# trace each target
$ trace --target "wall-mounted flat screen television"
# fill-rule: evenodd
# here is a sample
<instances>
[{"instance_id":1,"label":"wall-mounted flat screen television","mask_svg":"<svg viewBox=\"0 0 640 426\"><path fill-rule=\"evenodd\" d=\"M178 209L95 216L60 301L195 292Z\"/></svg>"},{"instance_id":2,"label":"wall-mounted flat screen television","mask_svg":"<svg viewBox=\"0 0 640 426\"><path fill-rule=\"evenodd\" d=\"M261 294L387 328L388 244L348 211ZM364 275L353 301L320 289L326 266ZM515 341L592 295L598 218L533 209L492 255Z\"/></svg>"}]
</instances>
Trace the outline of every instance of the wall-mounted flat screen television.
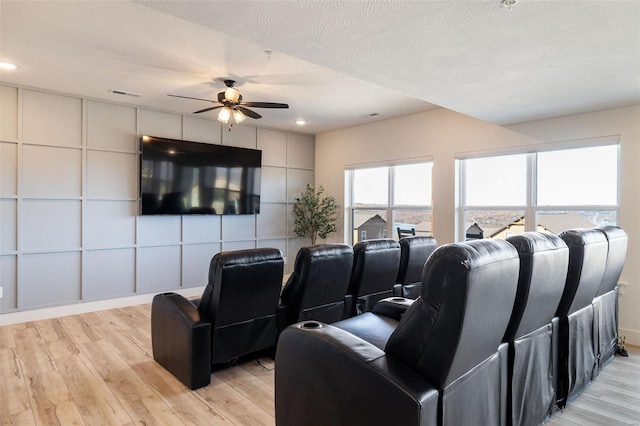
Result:
<instances>
[{"instance_id":1,"label":"wall-mounted flat screen television","mask_svg":"<svg viewBox=\"0 0 640 426\"><path fill-rule=\"evenodd\" d=\"M260 209L261 151L259 150L179 140L149 136L142 136L140 144L141 148L140 163L140 215L233 214L258 214Z\"/></svg>"}]
</instances>

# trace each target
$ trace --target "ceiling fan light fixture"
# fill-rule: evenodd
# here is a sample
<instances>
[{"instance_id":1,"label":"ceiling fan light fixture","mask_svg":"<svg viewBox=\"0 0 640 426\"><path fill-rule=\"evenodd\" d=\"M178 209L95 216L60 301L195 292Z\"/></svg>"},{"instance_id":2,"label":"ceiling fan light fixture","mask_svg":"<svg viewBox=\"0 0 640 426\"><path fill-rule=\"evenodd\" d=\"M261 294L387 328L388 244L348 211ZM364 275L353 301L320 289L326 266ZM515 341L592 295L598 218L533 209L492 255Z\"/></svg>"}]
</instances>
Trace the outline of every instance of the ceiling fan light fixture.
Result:
<instances>
[{"instance_id":1,"label":"ceiling fan light fixture","mask_svg":"<svg viewBox=\"0 0 640 426\"><path fill-rule=\"evenodd\" d=\"M227 124L231 116L231 109L228 107L223 107L220 111L218 115L218 121L219 121L224 124Z\"/></svg>"},{"instance_id":2,"label":"ceiling fan light fixture","mask_svg":"<svg viewBox=\"0 0 640 426\"><path fill-rule=\"evenodd\" d=\"M239 90L233 87L228 87L225 91L225 99L230 102L234 103L238 102L240 97L240 93Z\"/></svg>"},{"instance_id":3,"label":"ceiling fan light fixture","mask_svg":"<svg viewBox=\"0 0 640 426\"><path fill-rule=\"evenodd\" d=\"M239 110L233 110L233 117L236 123L238 123L238 124L245 120L246 116Z\"/></svg>"},{"instance_id":4,"label":"ceiling fan light fixture","mask_svg":"<svg viewBox=\"0 0 640 426\"><path fill-rule=\"evenodd\" d=\"M3 70L14 70L18 67L14 64L9 62L1 61L0 62L0 69Z\"/></svg>"},{"instance_id":5,"label":"ceiling fan light fixture","mask_svg":"<svg viewBox=\"0 0 640 426\"><path fill-rule=\"evenodd\" d=\"M502 7L507 10L510 11L511 11L517 2L519 0L501 0Z\"/></svg>"}]
</instances>

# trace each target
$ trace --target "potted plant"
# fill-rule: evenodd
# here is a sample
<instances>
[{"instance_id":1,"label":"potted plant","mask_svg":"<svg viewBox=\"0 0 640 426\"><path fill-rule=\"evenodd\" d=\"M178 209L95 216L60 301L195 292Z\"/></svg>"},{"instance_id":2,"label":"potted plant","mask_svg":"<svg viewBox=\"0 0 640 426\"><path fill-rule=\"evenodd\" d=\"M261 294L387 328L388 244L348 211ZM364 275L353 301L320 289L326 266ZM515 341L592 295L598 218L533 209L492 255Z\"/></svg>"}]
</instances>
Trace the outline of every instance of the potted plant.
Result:
<instances>
[{"instance_id":1,"label":"potted plant","mask_svg":"<svg viewBox=\"0 0 640 426\"><path fill-rule=\"evenodd\" d=\"M293 210L295 217L295 226L294 231L297 236L311 238L311 244L315 245L318 237L325 239L331 232L335 232L337 228L338 211L339 207L334 197L330 196L326 197L321 197L325 189L321 186L317 189L307 183L306 189L296 201Z\"/></svg>"}]
</instances>

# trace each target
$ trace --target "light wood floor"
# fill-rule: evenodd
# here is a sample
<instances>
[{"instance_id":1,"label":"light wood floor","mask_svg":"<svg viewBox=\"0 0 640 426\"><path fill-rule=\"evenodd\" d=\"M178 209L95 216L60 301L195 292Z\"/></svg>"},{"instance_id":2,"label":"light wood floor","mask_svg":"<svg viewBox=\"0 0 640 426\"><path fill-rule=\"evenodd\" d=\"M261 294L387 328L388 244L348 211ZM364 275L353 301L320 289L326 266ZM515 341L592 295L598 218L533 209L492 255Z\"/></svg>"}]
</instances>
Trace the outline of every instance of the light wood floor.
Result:
<instances>
[{"instance_id":1,"label":"light wood floor","mask_svg":"<svg viewBox=\"0 0 640 426\"><path fill-rule=\"evenodd\" d=\"M152 360L150 336L150 304L54 319L0 327L0 424L121 425L125 424L212 425L274 425L274 406L273 361L265 358L215 372L210 386L191 392ZM640 348L630 348L630 358L617 358L609 364L595 382L563 412L555 414L547 424L552 426L569 425L619 425L640 424Z\"/></svg>"}]
</instances>

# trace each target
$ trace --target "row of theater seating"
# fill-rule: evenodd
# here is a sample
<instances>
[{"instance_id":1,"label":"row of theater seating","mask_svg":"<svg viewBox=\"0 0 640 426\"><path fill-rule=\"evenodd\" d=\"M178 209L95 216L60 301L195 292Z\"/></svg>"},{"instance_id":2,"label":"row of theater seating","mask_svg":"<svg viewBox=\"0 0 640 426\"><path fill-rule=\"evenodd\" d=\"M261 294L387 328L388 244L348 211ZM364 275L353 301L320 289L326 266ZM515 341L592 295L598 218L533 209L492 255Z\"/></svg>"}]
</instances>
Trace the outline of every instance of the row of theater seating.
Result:
<instances>
[{"instance_id":1,"label":"row of theater seating","mask_svg":"<svg viewBox=\"0 0 640 426\"><path fill-rule=\"evenodd\" d=\"M302 248L297 254L293 271L282 291L280 308L282 321L279 329L296 322L312 319L330 323L370 311L379 300L392 296L402 296L413 299L419 296L420 283L423 268L427 259L437 246L436 240L430 236L404 237L399 242L391 239L379 239L364 241L356 244L353 248L345 244L322 244Z\"/></svg>"},{"instance_id":2,"label":"row of theater seating","mask_svg":"<svg viewBox=\"0 0 640 426\"><path fill-rule=\"evenodd\" d=\"M209 384L211 369L233 361L242 356L275 346L278 333L291 324L310 319L331 323L370 310L378 300L397 294L409 294L419 289L422 270L426 260L437 246L433 237L409 237L398 241L384 239L367 241L356 244L353 249L345 244L323 244L302 248L297 254L293 272L282 289L284 259L279 250L267 248L218 253L211 261L208 284L201 299L191 301L175 293L163 293L154 298L152 306L152 338L154 358L189 387L193 389Z\"/></svg>"},{"instance_id":3,"label":"row of theater seating","mask_svg":"<svg viewBox=\"0 0 640 426\"><path fill-rule=\"evenodd\" d=\"M281 333L276 354L275 384L276 396L276 422L278 426L353 425L535 425L543 423L554 410L563 407L584 389L614 355L617 341L617 283L626 257L627 235L618 227L567 230L558 236L535 232L518 235L503 240L486 240L444 245L432 254L424 267L420 297L414 301L394 297L379 301L370 312L330 324L308 320L291 326Z\"/></svg>"}]
</instances>

